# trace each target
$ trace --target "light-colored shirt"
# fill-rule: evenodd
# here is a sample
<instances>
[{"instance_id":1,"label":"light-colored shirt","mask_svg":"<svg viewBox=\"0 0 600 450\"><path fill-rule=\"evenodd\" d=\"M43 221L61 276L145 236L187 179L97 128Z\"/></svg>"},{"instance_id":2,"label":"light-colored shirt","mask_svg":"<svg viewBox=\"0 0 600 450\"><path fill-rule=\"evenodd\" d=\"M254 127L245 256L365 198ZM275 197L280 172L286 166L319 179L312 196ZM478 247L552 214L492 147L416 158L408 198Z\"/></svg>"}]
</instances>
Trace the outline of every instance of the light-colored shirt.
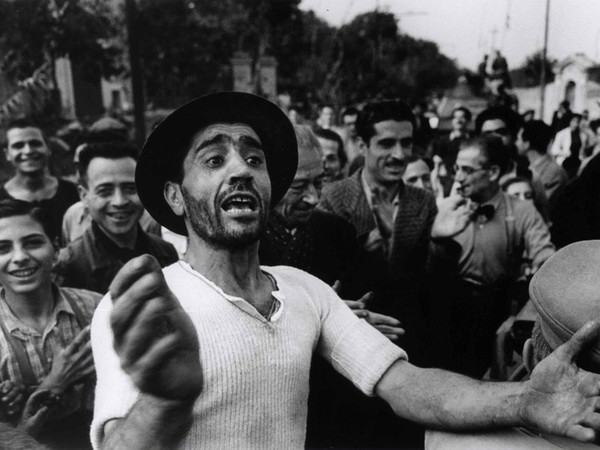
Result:
<instances>
[{"instance_id":1,"label":"light-colored shirt","mask_svg":"<svg viewBox=\"0 0 600 450\"><path fill-rule=\"evenodd\" d=\"M378 226L370 232L364 244L364 248L368 251L378 251L382 250L386 258L389 258L391 249L393 245L393 235L385 237L383 236L379 227L379 221L376 215L373 211L373 192L367 181L364 168L361 173L361 184L370 209L373 215L373 219ZM398 190L392 201L393 208L392 217L388 218L394 223L398 212L400 203L399 198L399 192ZM386 213L385 209L380 209L380 214L384 214ZM401 184L399 188L403 188Z\"/></svg>"},{"instance_id":2,"label":"light-colored shirt","mask_svg":"<svg viewBox=\"0 0 600 450\"><path fill-rule=\"evenodd\" d=\"M163 270L167 283L196 327L200 344L200 358L204 379L204 389L196 401L193 412L193 423L181 446L185 448L236 449L299 449L304 447L311 356L315 350L367 395L373 395L376 384L391 365L406 354L363 320L357 318L329 286L305 272L284 266L262 268L276 280L277 289L272 294L280 303L280 307L269 320L243 299L226 294L222 289L191 268L187 263L180 261ZM109 322L111 299L107 295L97 309L92 326L92 343L98 378L94 419L92 426L92 444L98 449L104 425L108 420L125 417L140 393L121 368L112 344L112 334Z\"/></svg>"},{"instance_id":3,"label":"light-colored shirt","mask_svg":"<svg viewBox=\"0 0 600 450\"><path fill-rule=\"evenodd\" d=\"M487 204L494 205L495 211L493 216L489 221L480 216L470 223L465 230L453 238L461 245L462 249L459 261L459 273L462 278L476 283L491 286L496 286L509 280L518 268L512 266L516 261L509 255L521 255L524 249L533 261L532 266L535 270L554 253L555 249L550 240L550 235L548 227L532 203L516 200L499 191ZM509 240L508 221L512 222L512 229L514 233L513 242L510 247L520 247L509 249ZM512 215L508 216L507 202L511 202L512 208Z\"/></svg>"}]
</instances>

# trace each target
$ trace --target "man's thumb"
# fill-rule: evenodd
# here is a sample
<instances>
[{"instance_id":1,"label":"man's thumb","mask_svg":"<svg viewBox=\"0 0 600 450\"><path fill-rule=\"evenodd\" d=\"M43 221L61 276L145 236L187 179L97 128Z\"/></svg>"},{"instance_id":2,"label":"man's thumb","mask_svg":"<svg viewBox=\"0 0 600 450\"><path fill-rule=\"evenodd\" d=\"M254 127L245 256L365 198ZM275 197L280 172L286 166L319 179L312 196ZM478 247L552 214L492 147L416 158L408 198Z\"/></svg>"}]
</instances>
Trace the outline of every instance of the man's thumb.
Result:
<instances>
[{"instance_id":1,"label":"man's thumb","mask_svg":"<svg viewBox=\"0 0 600 450\"><path fill-rule=\"evenodd\" d=\"M570 362L574 362L584 348L590 344L600 336L600 322L596 321L591 321L582 326L571 338L557 349L558 356L565 358Z\"/></svg>"}]
</instances>

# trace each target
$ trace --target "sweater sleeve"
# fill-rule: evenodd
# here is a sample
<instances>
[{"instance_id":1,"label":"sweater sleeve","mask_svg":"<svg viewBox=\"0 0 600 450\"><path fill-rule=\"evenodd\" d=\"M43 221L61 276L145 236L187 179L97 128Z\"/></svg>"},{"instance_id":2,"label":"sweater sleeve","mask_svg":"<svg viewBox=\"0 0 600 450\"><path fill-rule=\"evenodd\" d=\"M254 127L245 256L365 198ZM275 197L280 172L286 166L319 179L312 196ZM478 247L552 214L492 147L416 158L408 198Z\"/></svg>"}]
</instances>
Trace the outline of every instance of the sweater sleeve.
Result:
<instances>
[{"instance_id":1,"label":"sweater sleeve","mask_svg":"<svg viewBox=\"0 0 600 450\"><path fill-rule=\"evenodd\" d=\"M407 354L364 320L358 319L350 309L335 293L330 287L315 278L312 284L312 299L318 299L318 307L322 310L321 319L321 334L317 350L335 369L348 379L366 395L373 396L375 387L383 375L392 364L399 359L408 359Z\"/></svg>"},{"instance_id":2,"label":"sweater sleeve","mask_svg":"<svg viewBox=\"0 0 600 450\"><path fill-rule=\"evenodd\" d=\"M91 334L91 339L93 354L97 377L97 382L95 394L94 415L91 428L91 441L94 449L100 448L103 437L104 426L109 420L124 418L138 398L139 392L129 377L122 369L117 355L113 348L113 334L110 326L109 319L112 308L112 302L108 293L102 300L96 310L92 321Z\"/></svg>"}]
</instances>

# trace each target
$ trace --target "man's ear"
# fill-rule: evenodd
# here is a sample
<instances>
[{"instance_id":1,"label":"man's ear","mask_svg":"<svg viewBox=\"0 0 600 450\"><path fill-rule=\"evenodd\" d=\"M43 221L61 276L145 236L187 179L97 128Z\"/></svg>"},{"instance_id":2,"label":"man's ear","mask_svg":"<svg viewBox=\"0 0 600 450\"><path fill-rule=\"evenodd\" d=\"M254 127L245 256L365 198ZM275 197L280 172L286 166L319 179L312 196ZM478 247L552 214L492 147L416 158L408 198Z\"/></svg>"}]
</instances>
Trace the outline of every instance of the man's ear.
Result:
<instances>
[{"instance_id":1,"label":"man's ear","mask_svg":"<svg viewBox=\"0 0 600 450\"><path fill-rule=\"evenodd\" d=\"M523 347L522 358L523 356L523 362L528 373L531 374L537 363L535 356L534 357L533 339L529 338L526 341Z\"/></svg>"},{"instance_id":2,"label":"man's ear","mask_svg":"<svg viewBox=\"0 0 600 450\"><path fill-rule=\"evenodd\" d=\"M367 144L364 141L359 135L357 138L357 145L359 149L360 152L363 156L366 155L366 151L368 148Z\"/></svg>"},{"instance_id":3,"label":"man's ear","mask_svg":"<svg viewBox=\"0 0 600 450\"><path fill-rule=\"evenodd\" d=\"M497 181L501 179L500 167L496 165L492 165L488 170L489 176L490 181Z\"/></svg>"},{"instance_id":4,"label":"man's ear","mask_svg":"<svg viewBox=\"0 0 600 450\"><path fill-rule=\"evenodd\" d=\"M183 216L185 210L184 205L183 195L181 189L181 185L177 183L171 181L167 181L164 186L163 194L166 201L169 205L175 214L179 216Z\"/></svg>"},{"instance_id":5,"label":"man's ear","mask_svg":"<svg viewBox=\"0 0 600 450\"><path fill-rule=\"evenodd\" d=\"M82 185L78 183L77 187L79 195L80 200L83 202L85 202L85 198L87 197L88 189Z\"/></svg>"}]
</instances>

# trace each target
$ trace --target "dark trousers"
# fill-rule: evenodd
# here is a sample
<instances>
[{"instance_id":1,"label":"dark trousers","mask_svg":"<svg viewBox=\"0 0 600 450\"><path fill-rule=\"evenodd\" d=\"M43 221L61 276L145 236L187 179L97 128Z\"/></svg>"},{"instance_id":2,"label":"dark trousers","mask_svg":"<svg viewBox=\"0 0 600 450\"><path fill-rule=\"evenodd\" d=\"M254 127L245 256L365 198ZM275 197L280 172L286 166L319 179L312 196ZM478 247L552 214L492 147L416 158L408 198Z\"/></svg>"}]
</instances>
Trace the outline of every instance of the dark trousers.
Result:
<instances>
[{"instance_id":1,"label":"dark trousers","mask_svg":"<svg viewBox=\"0 0 600 450\"><path fill-rule=\"evenodd\" d=\"M507 292L505 288L481 286L461 279L457 285L451 312L450 339L452 350L451 370L476 378L481 378L489 367L493 357L493 351L495 339L495 333L500 324L508 317L509 309L507 298Z\"/></svg>"}]
</instances>

